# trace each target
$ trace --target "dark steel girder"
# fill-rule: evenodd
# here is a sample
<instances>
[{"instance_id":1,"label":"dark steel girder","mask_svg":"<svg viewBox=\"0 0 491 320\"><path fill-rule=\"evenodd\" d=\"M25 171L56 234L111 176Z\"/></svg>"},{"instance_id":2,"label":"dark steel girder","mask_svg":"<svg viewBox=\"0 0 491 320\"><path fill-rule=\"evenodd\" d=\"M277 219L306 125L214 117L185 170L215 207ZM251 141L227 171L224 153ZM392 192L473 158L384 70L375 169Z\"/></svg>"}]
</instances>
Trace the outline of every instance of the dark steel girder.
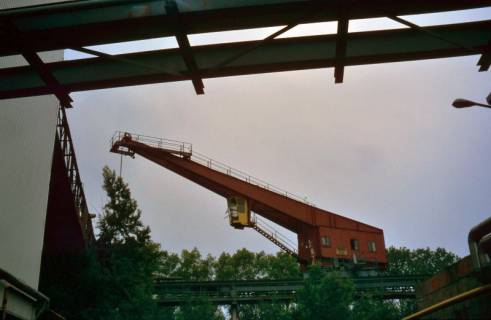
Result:
<instances>
[{"instance_id":1,"label":"dark steel girder","mask_svg":"<svg viewBox=\"0 0 491 320\"><path fill-rule=\"evenodd\" d=\"M286 279L284 280L250 280L206 281L156 280L155 286L157 295L156 300L160 306L174 306L183 305L192 301L199 304L199 298L206 297L206 301L218 305L223 305L235 303L240 304L256 304L264 302L288 303L294 301L299 291L304 287L305 283L303 279ZM424 275L415 275L411 276L388 276L354 277L352 279L355 286L355 296L360 297L364 295L370 295L378 299L414 299L416 285L428 277Z\"/></svg>"},{"instance_id":2,"label":"dark steel girder","mask_svg":"<svg viewBox=\"0 0 491 320\"><path fill-rule=\"evenodd\" d=\"M19 49L21 54L24 58L34 69L45 84L45 85L49 87L51 92L57 97L62 107L67 108L71 107L72 98L68 94L59 84L57 80L51 73L49 69L36 52L29 47L27 42L25 42L21 34L13 24L8 24L4 27L15 37L11 40Z\"/></svg>"},{"instance_id":3,"label":"dark steel girder","mask_svg":"<svg viewBox=\"0 0 491 320\"><path fill-rule=\"evenodd\" d=\"M446 41L442 41L420 30L406 29L353 33L347 35L346 53L341 63L336 57L336 35L315 36L294 38L275 39L261 45L261 41L254 41L193 47L193 54L201 78L208 78L316 68L334 67L341 64L347 66L471 55L486 51L491 33L491 21L484 21L424 28L451 41L462 43L459 48ZM169 49L114 56L156 68L146 68L114 59L97 58L51 63L47 65L64 90L68 92L164 82L190 80L195 76L188 69L179 49ZM48 94L52 92L31 66L0 69L0 99ZM257 48L222 67L218 67L221 63L251 47Z\"/></svg>"},{"instance_id":4,"label":"dark steel girder","mask_svg":"<svg viewBox=\"0 0 491 320\"><path fill-rule=\"evenodd\" d=\"M417 0L328 0L324 1L304 0L245 0L223 1L178 1L179 18L166 12L166 0L87 0L6 10L0 11L0 37L5 40L0 43L0 56L20 53L19 48L7 38L12 36L2 27L8 23L13 23L19 30L35 52L145 39L169 36L175 36L177 18L189 34L317 22L380 17L391 15L395 16L477 8L491 6L491 0L453 0L439 1Z\"/></svg>"},{"instance_id":5,"label":"dark steel girder","mask_svg":"<svg viewBox=\"0 0 491 320\"><path fill-rule=\"evenodd\" d=\"M175 36L182 53L183 58L186 64L189 73L193 75L191 80L195 89L196 94L204 94L204 85L200 75L198 74L198 70L196 62L193 55L191 46L182 22L181 19L181 15L179 11L178 6L175 0L171 0L167 2L166 7L167 14L174 16L176 20L175 25Z\"/></svg>"}]
</instances>

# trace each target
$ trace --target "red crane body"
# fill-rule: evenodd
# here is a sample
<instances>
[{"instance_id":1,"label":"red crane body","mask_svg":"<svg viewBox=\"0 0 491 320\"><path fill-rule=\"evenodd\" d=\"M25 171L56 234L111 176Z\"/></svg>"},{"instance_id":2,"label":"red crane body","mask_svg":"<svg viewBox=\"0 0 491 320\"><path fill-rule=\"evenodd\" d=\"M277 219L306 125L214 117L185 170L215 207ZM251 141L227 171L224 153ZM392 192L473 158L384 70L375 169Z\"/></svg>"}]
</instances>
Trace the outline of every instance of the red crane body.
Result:
<instances>
[{"instance_id":1,"label":"red crane body","mask_svg":"<svg viewBox=\"0 0 491 320\"><path fill-rule=\"evenodd\" d=\"M278 193L211 168L192 160L192 151L184 152L182 147L178 150L164 148L154 144L143 143L141 139L134 139L135 136L126 133L113 141L111 151L117 153L133 156L135 153L195 183L228 199L237 196L247 199L250 210L263 217L297 234L298 238L298 259L304 265L316 261L320 262L325 265L332 265L340 263L355 263L372 267L384 268L387 261L386 257L383 230L318 208L314 206Z\"/></svg>"}]
</instances>

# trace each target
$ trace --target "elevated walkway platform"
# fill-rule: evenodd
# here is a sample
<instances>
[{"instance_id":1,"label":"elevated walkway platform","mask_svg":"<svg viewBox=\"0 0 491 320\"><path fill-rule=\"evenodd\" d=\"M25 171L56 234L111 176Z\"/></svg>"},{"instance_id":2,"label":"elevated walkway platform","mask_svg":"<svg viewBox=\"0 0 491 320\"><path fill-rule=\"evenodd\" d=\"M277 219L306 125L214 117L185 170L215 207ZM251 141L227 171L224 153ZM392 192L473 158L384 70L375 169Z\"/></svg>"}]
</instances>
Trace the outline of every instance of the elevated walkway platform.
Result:
<instances>
[{"instance_id":1,"label":"elevated walkway platform","mask_svg":"<svg viewBox=\"0 0 491 320\"><path fill-rule=\"evenodd\" d=\"M191 301L199 301L203 299L217 305L242 304L254 304L262 302L289 302L294 300L298 291L302 289L304 283L302 279L278 280L253 280L231 281L185 281L160 279L156 283L157 298L160 306L176 306L185 304ZM353 278L357 295L370 294L379 299L415 299L415 286L427 277L425 276L406 276L402 277L386 276L377 277L363 277Z\"/></svg>"}]
</instances>

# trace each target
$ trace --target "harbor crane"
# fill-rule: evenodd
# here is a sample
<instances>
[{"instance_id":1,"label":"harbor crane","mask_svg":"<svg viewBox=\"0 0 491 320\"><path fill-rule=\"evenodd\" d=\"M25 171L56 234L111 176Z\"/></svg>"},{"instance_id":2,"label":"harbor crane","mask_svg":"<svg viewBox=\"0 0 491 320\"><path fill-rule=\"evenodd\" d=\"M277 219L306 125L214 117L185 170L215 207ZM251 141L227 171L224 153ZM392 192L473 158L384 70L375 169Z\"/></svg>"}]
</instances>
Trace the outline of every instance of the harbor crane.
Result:
<instances>
[{"instance_id":1,"label":"harbor crane","mask_svg":"<svg viewBox=\"0 0 491 320\"><path fill-rule=\"evenodd\" d=\"M383 230L317 207L303 199L220 163L193 151L191 144L172 140L155 138L124 132L117 132L111 142L111 152L133 157L137 154L227 199L227 211L230 225L237 229L253 228L285 251L295 256L303 267L314 262L327 266L347 266L352 269L363 270L374 270L383 269L387 262ZM296 248L288 242L288 238L280 236L269 227L261 217L265 218L297 234L298 245Z\"/></svg>"}]
</instances>

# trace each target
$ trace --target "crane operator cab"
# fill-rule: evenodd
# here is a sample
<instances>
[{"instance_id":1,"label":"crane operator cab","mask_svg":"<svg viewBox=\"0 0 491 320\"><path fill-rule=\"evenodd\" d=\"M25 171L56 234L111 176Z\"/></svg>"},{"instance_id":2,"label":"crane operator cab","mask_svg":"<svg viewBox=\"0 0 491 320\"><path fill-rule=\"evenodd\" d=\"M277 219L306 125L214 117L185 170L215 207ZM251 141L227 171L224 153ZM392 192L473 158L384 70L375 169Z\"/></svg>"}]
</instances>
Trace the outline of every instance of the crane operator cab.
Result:
<instances>
[{"instance_id":1,"label":"crane operator cab","mask_svg":"<svg viewBox=\"0 0 491 320\"><path fill-rule=\"evenodd\" d=\"M250 212L247 199L238 196L234 196L227 199L228 207L228 212L230 225L237 229L242 229L245 227L252 226L250 219Z\"/></svg>"}]
</instances>

